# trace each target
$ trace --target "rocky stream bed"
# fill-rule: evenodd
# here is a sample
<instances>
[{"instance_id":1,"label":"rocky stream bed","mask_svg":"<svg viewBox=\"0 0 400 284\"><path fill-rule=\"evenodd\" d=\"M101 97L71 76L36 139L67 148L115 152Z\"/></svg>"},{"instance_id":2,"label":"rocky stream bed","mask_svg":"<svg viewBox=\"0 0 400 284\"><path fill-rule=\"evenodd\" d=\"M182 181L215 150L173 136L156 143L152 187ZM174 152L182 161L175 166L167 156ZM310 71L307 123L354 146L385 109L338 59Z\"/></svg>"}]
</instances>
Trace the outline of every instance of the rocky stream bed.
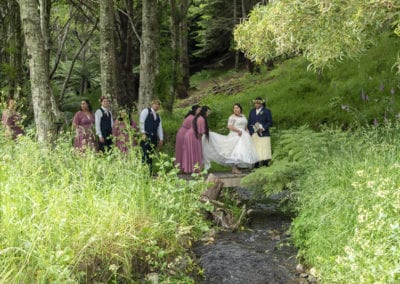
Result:
<instances>
[{"instance_id":1,"label":"rocky stream bed","mask_svg":"<svg viewBox=\"0 0 400 284\"><path fill-rule=\"evenodd\" d=\"M280 213L276 205L279 200L279 195L263 201L252 203L248 221L244 227L234 232L223 231L215 234L212 242L202 242L195 247L194 252L204 272L204 279L199 283L208 284L220 284L224 283L235 284L298 283L317 283L315 279L304 271L303 267L299 265L296 258L297 250L291 243L289 229L291 218ZM240 187L232 189L245 201L251 199L252 192Z\"/></svg>"}]
</instances>

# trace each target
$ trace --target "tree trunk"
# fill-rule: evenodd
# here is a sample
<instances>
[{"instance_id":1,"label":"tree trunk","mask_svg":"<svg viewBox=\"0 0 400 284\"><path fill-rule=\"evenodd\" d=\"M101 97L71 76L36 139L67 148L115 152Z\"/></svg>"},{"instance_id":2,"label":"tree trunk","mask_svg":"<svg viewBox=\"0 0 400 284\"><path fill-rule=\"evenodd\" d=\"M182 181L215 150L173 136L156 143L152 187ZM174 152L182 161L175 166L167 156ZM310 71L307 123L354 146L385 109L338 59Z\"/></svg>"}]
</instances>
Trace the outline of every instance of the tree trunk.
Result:
<instances>
[{"instance_id":1,"label":"tree trunk","mask_svg":"<svg viewBox=\"0 0 400 284\"><path fill-rule=\"evenodd\" d=\"M140 111L149 105L154 96L155 90L155 79L157 74L158 60L157 50L158 46L158 27L159 29L157 10L157 0L147 0L143 1L142 16L142 43L140 49L140 70L139 93L138 111Z\"/></svg>"},{"instance_id":2,"label":"tree trunk","mask_svg":"<svg viewBox=\"0 0 400 284\"><path fill-rule=\"evenodd\" d=\"M233 15L234 25L237 25L238 21L237 20L237 0L233 0L233 4L234 8L233 11ZM235 52L235 65L234 67L236 72L238 71L239 67L239 52L237 49Z\"/></svg>"},{"instance_id":3,"label":"tree trunk","mask_svg":"<svg viewBox=\"0 0 400 284\"><path fill-rule=\"evenodd\" d=\"M116 57L115 46L114 29L115 25L114 16L114 4L113 0L100 0L100 54L101 76L101 88L102 96L108 96L111 100L112 105L115 109L117 103L116 94Z\"/></svg>"},{"instance_id":4,"label":"tree trunk","mask_svg":"<svg viewBox=\"0 0 400 284\"><path fill-rule=\"evenodd\" d=\"M170 7L171 11L170 20L171 45L172 52L171 71L171 78L170 95L168 99L167 105L166 107L169 112L172 112L174 102L177 95L177 91L180 79L179 72L179 66L180 58L179 45L180 47L179 40L180 39L179 32L179 14L177 5L175 0L170 0Z\"/></svg>"},{"instance_id":5,"label":"tree trunk","mask_svg":"<svg viewBox=\"0 0 400 284\"><path fill-rule=\"evenodd\" d=\"M118 12L118 31L119 31L116 43L118 68L117 87L117 97L118 105L127 107L131 109L134 103L138 98L138 75L133 73L134 66L140 64L140 54L139 50L140 46L139 42L134 33L134 10L133 1L121 1L120 5L124 7Z\"/></svg>"},{"instance_id":6,"label":"tree trunk","mask_svg":"<svg viewBox=\"0 0 400 284\"><path fill-rule=\"evenodd\" d=\"M50 42L51 42L50 37L50 28L49 30L50 22L51 0L39 0L40 6L40 25L43 38L45 54L45 59L47 71L48 74L49 72L50 53L51 49Z\"/></svg>"},{"instance_id":7,"label":"tree trunk","mask_svg":"<svg viewBox=\"0 0 400 284\"><path fill-rule=\"evenodd\" d=\"M24 89L24 82L26 81L23 70L23 58L24 52L23 36L21 28L19 6L17 2L11 1L8 2L4 1L0 2L0 65L5 67L1 72L3 76L0 79L0 88L7 86L8 94L3 94L7 97L14 97L19 99L21 94L21 90Z\"/></svg>"},{"instance_id":8,"label":"tree trunk","mask_svg":"<svg viewBox=\"0 0 400 284\"><path fill-rule=\"evenodd\" d=\"M40 14L40 27L42 35L44 48L44 57L46 72L50 76L49 69L50 71L50 53L51 49L50 30L50 22L51 0L39 0ZM51 110L55 116L57 121L61 121L61 113L59 110L57 102L52 92L52 90L50 87L50 94Z\"/></svg>"},{"instance_id":9,"label":"tree trunk","mask_svg":"<svg viewBox=\"0 0 400 284\"><path fill-rule=\"evenodd\" d=\"M188 97L188 92L190 85L189 53L188 48L188 22L187 15L189 7L189 0L181 0L181 13L180 36L180 52L181 72L181 76L182 80L181 85L178 90L178 98L184 98Z\"/></svg>"},{"instance_id":10,"label":"tree trunk","mask_svg":"<svg viewBox=\"0 0 400 284\"><path fill-rule=\"evenodd\" d=\"M38 142L42 143L46 145L50 142L54 136L56 129L54 122L55 118L51 110L51 99L52 94L49 79L48 69L46 66L46 52L41 31L40 18L37 8L36 0L19 0L21 19L25 37L25 42L29 59L32 99L37 135Z\"/></svg>"},{"instance_id":11,"label":"tree trunk","mask_svg":"<svg viewBox=\"0 0 400 284\"><path fill-rule=\"evenodd\" d=\"M21 91L24 84L24 80L23 63L23 36L21 28L21 22L19 8L18 4L12 1L11 6L12 14L16 16L11 18L12 24L11 22L10 29L11 29L10 34L13 48L11 49L10 56L10 65L14 68L15 72L13 77L9 79L9 84L10 88L9 95L18 99L21 99Z\"/></svg>"}]
</instances>

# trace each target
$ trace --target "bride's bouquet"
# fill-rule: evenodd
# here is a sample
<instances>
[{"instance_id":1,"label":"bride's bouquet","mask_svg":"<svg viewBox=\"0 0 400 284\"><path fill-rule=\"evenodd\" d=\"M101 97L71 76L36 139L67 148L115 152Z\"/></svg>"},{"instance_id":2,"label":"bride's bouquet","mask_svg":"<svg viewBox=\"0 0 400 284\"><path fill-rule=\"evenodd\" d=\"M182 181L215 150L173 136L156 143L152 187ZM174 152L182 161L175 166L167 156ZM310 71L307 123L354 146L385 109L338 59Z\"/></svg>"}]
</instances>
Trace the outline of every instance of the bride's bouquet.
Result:
<instances>
[{"instance_id":1,"label":"bride's bouquet","mask_svg":"<svg viewBox=\"0 0 400 284\"><path fill-rule=\"evenodd\" d=\"M256 122L253 126L254 132L256 132L264 130L264 129L260 123L258 122Z\"/></svg>"}]
</instances>

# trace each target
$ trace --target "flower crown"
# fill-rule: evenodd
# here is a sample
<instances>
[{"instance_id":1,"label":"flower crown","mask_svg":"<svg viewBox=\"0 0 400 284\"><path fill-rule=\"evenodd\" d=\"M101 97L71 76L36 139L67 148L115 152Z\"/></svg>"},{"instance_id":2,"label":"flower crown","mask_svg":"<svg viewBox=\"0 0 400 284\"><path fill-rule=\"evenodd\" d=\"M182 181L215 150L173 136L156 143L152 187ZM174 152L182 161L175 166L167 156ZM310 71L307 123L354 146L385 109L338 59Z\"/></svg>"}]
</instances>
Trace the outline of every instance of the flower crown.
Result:
<instances>
[{"instance_id":1,"label":"flower crown","mask_svg":"<svg viewBox=\"0 0 400 284\"><path fill-rule=\"evenodd\" d=\"M265 103L265 100L263 99L255 99L251 102L256 103L262 103L260 104Z\"/></svg>"}]
</instances>

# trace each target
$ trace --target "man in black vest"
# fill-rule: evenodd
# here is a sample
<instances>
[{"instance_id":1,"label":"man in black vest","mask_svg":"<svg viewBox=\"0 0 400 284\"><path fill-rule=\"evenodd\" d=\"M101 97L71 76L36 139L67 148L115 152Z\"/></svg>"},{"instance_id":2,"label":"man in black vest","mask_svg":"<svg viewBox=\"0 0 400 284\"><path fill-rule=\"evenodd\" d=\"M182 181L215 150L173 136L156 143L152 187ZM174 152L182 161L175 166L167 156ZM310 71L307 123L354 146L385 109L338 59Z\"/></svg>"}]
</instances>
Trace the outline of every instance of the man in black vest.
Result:
<instances>
[{"instance_id":1,"label":"man in black vest","mask_svg":"<svg viewBox=\"0 0 400 284\"><path fill-rule=\"evenodd\" d=\"M112 138L111 136L112 132L113 120L112 115L109 109L110 107L110 101L108 97L102 96L100 99L101 106L95 113L95 121L96 135L98 136L99 146L99 151L103 152L110 149L112 142Z\"/></svg>"},{"instance_id":2,"label":"man in black vest","mask_svg":"<svg viewBox=\"0 0 400 284\"><path fill-rule=\"evenodd\" d=\"M163 133L161 117L157 112L161 106L161 102L155 98L151 103L151 107L143 109L140 115L140 130L142 134L142 140L140 144L143 152L142 161L148 164L151 172L152 170L152 156L154 153L157 146L161 147L163 143Z\"/></svg>"}]
</instances>

